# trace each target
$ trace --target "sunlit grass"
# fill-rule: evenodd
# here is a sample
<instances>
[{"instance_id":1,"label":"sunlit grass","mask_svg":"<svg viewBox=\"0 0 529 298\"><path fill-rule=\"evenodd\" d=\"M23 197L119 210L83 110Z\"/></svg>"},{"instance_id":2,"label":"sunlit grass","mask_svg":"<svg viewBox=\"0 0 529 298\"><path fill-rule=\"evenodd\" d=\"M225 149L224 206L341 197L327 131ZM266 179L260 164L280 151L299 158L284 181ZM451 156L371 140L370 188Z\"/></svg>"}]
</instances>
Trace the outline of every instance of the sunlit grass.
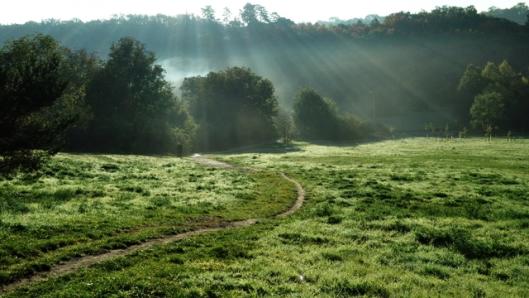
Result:
<instances>
[{"instance_id":1,"label":"sunlit grass","mask_svg":"<svg viewBox=\"0 0 529 298\"><path fill-rule=\"evenodd\" d=\"M483 139L445 140L420 138L388 141L350 146L324 146L296 143L297 151L276 154L255 152L217 156L233 163L255 168L280 170L299 180L307 190L308 196L303 209L285 221L269 220L252 227L195 237L99 265L75 274L32 286L14 293L13 297L28 295L68 296L73 295L178 296L255 296L348 297L353 296L396 297L421 297L444 296L469 297L527 297L529 287L529 140L495 140L490 143Z\"/></svg>"},{"instance_id":2,"label":"sunlit grass","mask_svg":"<svg viewBox=\"0 0 529 298\"><path fill-rule=\"evenodd\" d=\"M115 248L122 248L151 238L213 224L217 222L270 216L287 209L295 198L293 187L274 173L255 172L248 173L234 169L219 169L203 167L190 160L167 157L158 157L60 154L37 176L21 175L13 179L0 180L0 283L6 283L17 278L47 269L59 261L86 254L92 254Z\"/></svg>"}]
</instances>

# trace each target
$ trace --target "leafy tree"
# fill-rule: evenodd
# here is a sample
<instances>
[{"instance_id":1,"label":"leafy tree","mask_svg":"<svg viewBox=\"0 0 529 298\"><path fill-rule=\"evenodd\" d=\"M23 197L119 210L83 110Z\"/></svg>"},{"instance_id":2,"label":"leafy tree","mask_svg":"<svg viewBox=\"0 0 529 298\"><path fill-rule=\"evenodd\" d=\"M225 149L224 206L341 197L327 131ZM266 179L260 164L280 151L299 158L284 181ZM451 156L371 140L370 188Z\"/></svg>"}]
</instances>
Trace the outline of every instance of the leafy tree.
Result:
<instances>
[{"instance_id":1,"label":"leafy tree","mask_svg":"<svg viewBox=\"0 0 529 298\"><path fill-rule=\"evenodd\" d=\"M464 93L465 102L470 98L475 98L479 95L492 93L496 93L501 95L503 105L502 109L504 117L498 125L504 128L519 131L523 131L529 129L529 123L526 116L529 109L529 83L524 75L518 72L505 60L498 65L491 62L487 63L483 69L470 65L468 67L460 81L459 90Z\"/></svg>"},{"instance_id":2,"label":"leafy tree","mask_svg":"<svg viewBox=\"0 0 529 298\"><path fill-rule=\"evenodd\" d=\"M295 127L292 115L286 111L281 109L278 113L274 120L276 129L281 139L284 144L288 144L292 141L295 131Z\"/></svg>"},{"instance_id":3,"label":"leafy tree","mask_svg":"<svg viewBox=\"0 0 529 298\"><path fill-rule=\"evenodd\" d=\"M230 148L241 146L273 142L276 136L273 119L277 112L278 105L273 85L270 81L259 76L246 68L233 67L219 72L211 72L205 77L186 78L181 87L183 99L188 105L193 116L199 125L199 145L200 149L212 150Z\"/></svg>"},{"instance_id":4,"label":"leafy tree","mask_svg":"<svg viewBox=\"0 0 529 298\"><path fill-rule=\"evenodd\" d=\"M215 11L212 6L208 5L201 9L202 11L202 17L206 20L210 22L216 22L217 20L215 16Z\"/></svg>"},{"instance_id":5,"label":"leafy tree","mask_svg":"<svg viewBox=\"0 0 529 298\"><path fill-rule=\"evenodd\" d=\"M225 7L223 11L222 18L222 22L225 24L229 24L231 22L232 18L232 14L231 10L227 7Z\"/></svg>"},{"instance_id":6,"label":"leafy tree","mask_svg":"<svg viewBox=\"0 0 529 298\"><path fill-rule=\"evenodd\" d=\"M249 3L247 3L243 8L240 13L241 20L248 26L254 25L260 22L258 20L258 15L257 6L253 4Z\"/></svg>"},{"instance_id":7,"label":"leafy tree","mask_svg":"<svg viewBox=\"0 0 529 298\"><path fill-rule=\"evenodd\" d=\"M478 67L472 64L468 65L459 82L458 91L467 91L471 93L478 93L486 86L487 82L482 76L482 70Z\"/></svg>"},{"instance_id":8,"label":"leafy tree","mask_svg":"<svg viewBox=\"0 0 529 298\"><path fill-rule=\"evenodd\" d=\"M492 62L488 62L484 68L483 69L481 75L484 79L491 81L501 81L502 77L502 75L497 65Z\"/></svg>"},{"instance_id":9,"label":"leafy tree","mask_svg":"<svg viewBox=\"0 0 529 298\"><path fill-rule=\"evenodd\" d=\"M203 71L204 65L213 69L225 69L235 62L266 74L278 82L277 90L287 105L291 105L299 86L310 85L336 100L341 109L350 112L366 111L370 98L364 95L371 89L377 89L377 115L380 119L400 117L399 129L416 129L429 121L440 123L447 120L447 115L467 124L473 99L482 89L473 94L456 93L455 85L461 73L461 63L467 61L481 66L492 57L506 57L515 70L527 71L529 46L529 30L524 26L478 13L472 8L456 8L444 7L428 12L398 14L385 20L380 19L371 26L358 22L338 24L295 24L289 20L270 15L270 23L266 24L254 6L254 26L246 26L230 17L227 24L212 23L191 15L169 16L119 16L109 20L79 21L52 21L19 25L0 25L0 42L33 32L45 32L51 34L68 47L83 48L106 55L111 43L124 35L139 38L162 59L167 59L168 63L182 61L177 73L194 73ZM526 98L518 94L506 97L506 116L511 109L522 111L518 103ZM512 128L517 134L522 128L523 117L518 114ZM419 112L427 119L412 117ZM373 61L383 63L373 68ZM504 121L515 119L507 116ZM260 59L255 59L256 50Z\"/></svg>"},{"instance_id":10,"label":"leafy tree","mask_svg":"<svg viewBox=\"0 0 529 298\"><path fill-rule=\"evenodd\" d=\"M261 22L266 23L270 23L271 21L271 19L266 8L260 5L256 5L256 11L259 18Z\"/></svg>"},{"instance_id":11,"label":"leafy tree","mask_svg":"<svg viewBox=\"0 0 529 298\"><path fill-rule=\"evenodd\" d=\"M76 115L65 108L75 106L79 96L76 84L72 84L64 74L66 63L65 51L51 36L38 35L31 37L25 37L8 43L0 49L0 171L7 172L21 168L28 169L36 169L41 163L45 156L56 153L62 145L61 138L66 130L76 120Z\"/></svg>"},{"instance_id":12,"label":"leafy tree","mask_svg":"<svg viewBox=\"0 0 529 298\"><path fill-rule=\"evenodd\" d=\"M306 139L321 140L337 140L339 133L339 121L334 102L328 99L325 99L314 90L306 88L300 91L295 100L294 107L294 118L301 137Z\"/></svg>"},{"instance_id":13,"label":"leafy tree","mask_svg":"<svg viewBox=\"0 0 529 298\"><path fill-rule=\"evenodd\" d=\"M76 51L66 50L66 58L67 62L62 71L63 75L70 80L69 89L71 93L77 93L78 97L75 101L63 101L63 107L72 115L76 115L77 119L68 130L65 139L65 149L69 150L73 149L72 144L76 144L87 138L83 130L90 120L92 116L90 107L86 101L86 92L89 85L92 81L97 73L102 70L103 62L94 54L87 53L85 50Z\"/></svg>"},{"instance_id":14,"label":"leafy tree","mask_svg":"<svg viewBox=\"0 0 529 298\"><path fill-rule=\"evenodd\" d=\"M183 147L189 148L194 129L192 121L181 103L173 93L173 87L165 80L163 68L155 63L156 59L153 53L146 50L143 44L131 38L122 38L112 46L109 59L101 70L96 74L87 91L87 103L90 105L93 117L86 129L86 142L76 146L81 150L127 153L180 153Z\"/></svg>"},{"instance_id":15,"label":"leafy tree","mask_svg":"<svg viewBox=\"0 0 529 298\"><path fill-rule=\"evenodd\" d=\"M502 119L504 110L504 98L500 93L496 92L489 92L478 95L475 99L470 111L473 126L476 128L482 129L490 139L492 136L493 131L497 129L499 124Z\"/></svg>"},{"instance_id":16,"label":"leafy tree","mask_svg":"<svg viewBox=\"0 0 529 298\"><path fill-rule=\"evenodd\" d=\"M271 18L266 8L260 5L256 4L247 3L243 8L240 13L241 20L248 26L252 26L257 25L261 23L271 23Z\"/></svg>"}]
</instances>

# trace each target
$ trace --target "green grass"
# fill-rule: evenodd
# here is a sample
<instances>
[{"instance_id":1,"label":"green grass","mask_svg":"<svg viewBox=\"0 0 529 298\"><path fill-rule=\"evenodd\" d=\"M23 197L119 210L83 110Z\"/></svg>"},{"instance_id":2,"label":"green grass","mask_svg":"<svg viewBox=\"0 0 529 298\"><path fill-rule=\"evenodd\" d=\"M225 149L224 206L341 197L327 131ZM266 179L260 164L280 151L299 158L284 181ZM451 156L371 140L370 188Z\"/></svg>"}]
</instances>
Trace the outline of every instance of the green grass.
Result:
<instances>
[{"instance_id":1,"label":"green grass","mask_svg":"<svg viewBox=\"0 0 529 298\"><path fill-rule=\"evenodd\" d=\"M58 297L79 296L171 296L184 297L249 296L346 297L357 296L380 297L425 297L446 296L469 297L529 297L529 140L487 142L481 139L444 141L417 138L340 147L297 144L299 150L286 153L248 153L223 155L218 157L233 163L273 172L283 171L303 184L308 194L304 208L286 220L267 220L255 226L199 236L100 264L76 273L24 288L8 295L13 297L30 296Z\"/></svg>"},{"instance_id":2,"label":"green grass","mask_svg":"<svg viewBox=\"0 0 529 298\"><path fill-rule=\"evenodd\" d=\"M293 187L274 173L264 172L246 173L240 170L207 168L185 159L129 156L79 155L60 154L38 175L21 175L9 180L0 180L0 272L0 285L40 271L45 271L58 262L87 254L97 254L111 249L122 248L153 238L226 221L270 216L288 208L294 197Z\"/></svg>"}]
</instances>

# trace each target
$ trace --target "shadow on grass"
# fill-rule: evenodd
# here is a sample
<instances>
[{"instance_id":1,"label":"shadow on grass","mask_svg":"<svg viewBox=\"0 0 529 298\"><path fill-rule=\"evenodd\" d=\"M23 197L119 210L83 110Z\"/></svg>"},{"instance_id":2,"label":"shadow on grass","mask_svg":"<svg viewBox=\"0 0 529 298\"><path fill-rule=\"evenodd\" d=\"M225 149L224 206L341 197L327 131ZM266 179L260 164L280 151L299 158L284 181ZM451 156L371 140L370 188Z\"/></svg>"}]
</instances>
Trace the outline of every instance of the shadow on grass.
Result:
<instances>
[{"instance_id":1,"label":"shadow on grass","mask_svg":"<svg viewBox=\"0 0 529 298\"><path fill-rule=\"evenodd\" d=\"M221 155L236 154L255 153L272 154L281 154L293 152L298 152L303 150L301 145L297 143L286 144L278 143L274 143L270 144L253 145L236 148L219 151L203 152L206 153L217 154Z\"/></svg>"}]
</instances>

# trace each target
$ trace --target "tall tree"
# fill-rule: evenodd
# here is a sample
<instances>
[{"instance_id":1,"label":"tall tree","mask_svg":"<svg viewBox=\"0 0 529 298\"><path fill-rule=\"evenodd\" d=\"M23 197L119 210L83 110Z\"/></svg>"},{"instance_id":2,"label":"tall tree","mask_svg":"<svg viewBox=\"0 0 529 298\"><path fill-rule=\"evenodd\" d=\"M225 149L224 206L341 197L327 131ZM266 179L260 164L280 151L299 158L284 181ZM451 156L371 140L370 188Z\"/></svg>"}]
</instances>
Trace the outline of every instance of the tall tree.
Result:
<instances>
[{"instance_id":1,"label":"tall tree","mask_svg":"<svg viewBox=\"0 0 529 298\"><path fill-rule=\"evenodd\" d=\"M243 21L245 25L250 26L254 25L259 23L258 16L257 6L253 4L249 3L247 3L243 8L240 13L241 20Z\"/></svg>"},{"instance_id":2,"label":"tall tree","mask_svg":"<svg viewBox=\"0 0 529 298\"><path fill-rule=\"evenodd\" d=\"M232 14L231 10L227 7L225 7L223 11L222 18L222 22L226 25L230 23L232 19Z\"/></svg>"},{"instance_id":3,"label":"tall tree","mask_svg":"<svg viewBox=\"0 0 529 298\"><path fill-rule=\"evenodd\" d=\"M478 95L475 99L470 111L473 126L482 130L490 139L494 131L498 129L498 125L502 119L505 105L503 96L497 92L489 92Z\"/></svg>"},{"instance_id":4,"label":"tall tree","mask_svg":"<svg viewBox=\"0 0 529 298\"><path fill-rule=\"evenodd\" d=\"M276 129L281 139L284 144L289 144L292 140L294 136L295 130L295 126L292 114L282 109L278 113L274 120Z\"/></svg>"},{"instance_id":5,"label":"tall tree","mask_svg":"<svg viewBox=\"0 0 529 298\"><path fill-rule=\"evenodd\" d=\"M95 76L87 91L87 101L92 110L93 118L87 128L87 142L78 147L93 150L110 152L133 153L179 153L182 147L189 145L193 127L192 122L183 106L173 93L173 87L165 80L163 68L155 63L156 59L154 54L146 50L144 45L131 38L122 38L112 46L108 60L101 71Z\"/></svg>"},{"instance_id":6,"label":"tall tree","mask_svg":"<svg viewBox=\"0 0 529 298\"><path fill-rule=\"evenodd\" d=\"M339 135L339 119L333 102L329 99L325 99L314 90L312 89L304 89L296 96L294 107L294 116L295 122L301 137L306 139L321 140L336 140Z\"/></svg>"},{"instance_id":7,"label":"tall tree","mask_svg":"<svg viewBox=\"0 0 529 298\"><path fill-rule=\"evenodd\" d=\"M467 68L460 81L459 91L461 91L464 103L468 103L472 98L474 105L479 95L489 94L493 93L501 95L502 103L502 109L504 116L497 125L505 129L523 133L529 129L529 122L526 116L529 110L529 82L526 77L522 73L518 72L505 60L498 65L491 62L487 63L483 69L470 65ZM484 106L481 102L478 106Z\"/></svg>"},{"instance_id":8,"label":"tall tree","mask_svg":"<svg viewBox=\"0 0 529 298\"><path fill-rule=\"evenodd\" d=\"M7 43L0 51L0 170L8 171L23 167L31 169L38 167L44 155L56 153L61 144L60 139L66 130L75 120L75 115L71 114L64 108L70 104L74 105L78 98L78 93L75 85L71 86L69 79L64 74L66 66L65 50L50 36L38 35L31 37L26 37ZM41 150L47 154L37 153L35 149Z\"/></svg>"},{"instance_id":9,"label":"tall tree","mask_svg":"<svg viewBox=\"0 0 529 298\"><path fill-rule=\"evenodd\" d=\"M202 17L206 20L212 22L216 22L217 20L215 16L215 11L212 6L208 5L201 9L202 11Z\"/></svg>"},{"instance_id":10,"label":"tall tree","mask_svg":"<svg viewBox=\"0 0 529 298\"><path fill-rule=\"evenodd\" d=\"M182 97L190 107L190 111L199 125L199 132L200 148L208 150L231 148L239 146L273 142L276 136L273 119L277 112L278 105L273 85L270 81L259 76L246 68L235 67L219 72L211 72L205 77L186 78L181 87Z\"/></svg>"}]
</instances>

